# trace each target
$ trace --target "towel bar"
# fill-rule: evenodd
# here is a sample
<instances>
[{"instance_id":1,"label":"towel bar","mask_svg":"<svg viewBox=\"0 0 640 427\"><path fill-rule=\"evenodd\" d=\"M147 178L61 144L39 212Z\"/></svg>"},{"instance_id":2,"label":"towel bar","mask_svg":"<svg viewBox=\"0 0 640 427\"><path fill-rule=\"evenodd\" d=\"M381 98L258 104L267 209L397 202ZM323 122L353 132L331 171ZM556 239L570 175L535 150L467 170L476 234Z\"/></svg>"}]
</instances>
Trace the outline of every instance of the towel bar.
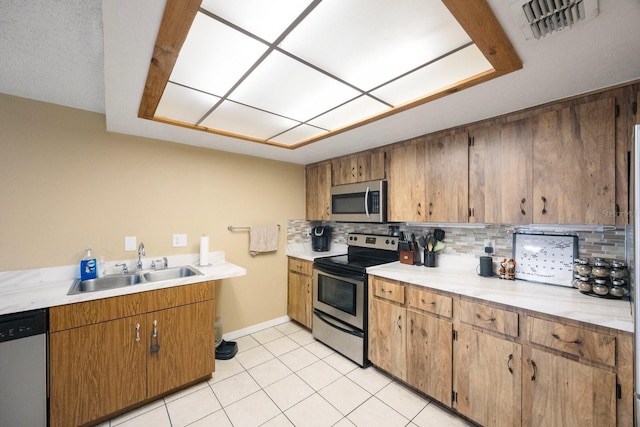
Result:
<instances>
[{"instance_id":1,"label":"towel bar","mask_svg":"<svg viewBox=\"0 0 640 427\"><path fill-rule=\"evenodd\" d=\"M230 225L227 227L228 231L249 230L250 230L251 227L237 227ZM282 228L281 227L280 224L277 224L278 229Z\"/></svg>"}]
</instances>

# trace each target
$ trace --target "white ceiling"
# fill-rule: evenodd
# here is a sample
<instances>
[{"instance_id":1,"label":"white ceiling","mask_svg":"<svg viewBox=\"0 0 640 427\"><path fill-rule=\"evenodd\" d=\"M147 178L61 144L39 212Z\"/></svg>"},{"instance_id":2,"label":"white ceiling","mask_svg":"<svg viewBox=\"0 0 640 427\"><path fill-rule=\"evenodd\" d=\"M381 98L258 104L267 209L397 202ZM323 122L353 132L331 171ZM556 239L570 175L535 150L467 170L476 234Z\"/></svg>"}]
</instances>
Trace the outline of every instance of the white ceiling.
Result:
<instances>
[{"instance_id":1,"label":"white ceiling","mask_svg":"<svg viewBox=\"0 0 640 427\"><path fill-rule=\"evenodd\" d=\"M601 88L640 79L640 0L599 0L599 16L593 20L581 22L572 28L539 40L526 40L509 8L510 0L487 0L524 63L523 69L413 109L294 150L254 143L136 118L152 52L164 7L165 0L130 1L126 0L1 0L0 9L0 92L106 114L107 130L111 131L279 160L305 164L386 144Z\"/></svg>"}]
</instances>

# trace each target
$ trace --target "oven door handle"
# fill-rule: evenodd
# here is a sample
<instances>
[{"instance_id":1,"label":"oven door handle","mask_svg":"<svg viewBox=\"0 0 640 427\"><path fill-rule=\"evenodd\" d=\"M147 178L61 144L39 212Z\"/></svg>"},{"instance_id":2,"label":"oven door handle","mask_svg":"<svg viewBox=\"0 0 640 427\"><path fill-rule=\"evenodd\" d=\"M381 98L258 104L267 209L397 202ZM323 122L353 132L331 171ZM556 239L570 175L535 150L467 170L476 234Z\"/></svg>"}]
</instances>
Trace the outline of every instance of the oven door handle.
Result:
<instances>
[{"instance_id":1,"label":"oven door handle","mask_svg":"<svg viewBox=\"0 0 640 427\"><path fill-rule=\"evenodd\" d=\"M348 271L338 268L332 268L331 266L314 264L313 269L326 274L331 275L335 278L342 279L347 279L359 281L365 281L365 274Z\"/></svg>"},{"instance_id":2,"label":"oven door handle","mask_svg":"<svg viewBox=\"0 0 640 427\"><path fill-rule=\"evenodd\" d=\"M353 330L344 328L340 326L335 323L328 320L325 314L315 309L314 313L317 317L325 323L332 327L341 331L358 337L362 337L363 333L357 330Z\"/></svg>"}]
</instances>

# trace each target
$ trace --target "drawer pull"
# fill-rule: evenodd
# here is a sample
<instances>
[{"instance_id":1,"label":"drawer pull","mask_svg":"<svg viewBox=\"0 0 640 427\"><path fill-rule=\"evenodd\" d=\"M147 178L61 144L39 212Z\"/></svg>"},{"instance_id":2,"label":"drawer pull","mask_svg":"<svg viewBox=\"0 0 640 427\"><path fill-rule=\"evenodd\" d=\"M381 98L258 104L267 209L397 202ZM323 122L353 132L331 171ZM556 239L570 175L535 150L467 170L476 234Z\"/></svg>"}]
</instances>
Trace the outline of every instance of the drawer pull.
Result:
<instances>
[{"instance_id":1,"label":"drawer pull","mask_svg":"<svg viewBox=\"0 0 640 427\"><path fill-rule=\"evenodd\" d=\"M572 344L582 345L582 341L578 339L571 341L565 340L555 333L552 333L552 336L556 339L561 341L565 343Z\"/></svg>"},{"instance_id":2,"label":"drawer pull","mask_svg":"<svg viewBox=\"0 0 640 427\"><path fill-rule=\"evenodd\" d=\"M530 360L529 363L531 364L532 368L532 372L531 381L535 381L536 377L536 365L534 361L532 360Z\"/></svg>"},{"instance_id":3,"label":"drawer pull","mask_svg":"<svg viewBox=\"0 0 640 427\"><path fill-rule=\"evenodd\" d=\"M508 357L507 363L508 371L512 374L513 374L513 370L511 366L511 363L513 359L513 354L510 354Z\"/></svg>"},{"instance_id":4,"label":"drawer pull","mask_svg":"<svg viewBox=\"0 0 640 427\"><path fill-rule=\"evenodd\" d=\"M480 313L476 313L476 316L479 320L491 322L495 322L496 320L496 318L495 317L491 317L487 319L483 318Z\"/></svg>"},{"instance_id":5,"label":"drawer pull","mask_svg":"<svg viewBox=\"0 0 640 427\"><path fill-rule=\"evenodd\" d=\"M427 304L427 303L423 298L421 298L421 302L424 304ZM437 302L433 301L429 303L428 304L432 305L435 305L436 303Z\"/></svg>"}]
</instances>

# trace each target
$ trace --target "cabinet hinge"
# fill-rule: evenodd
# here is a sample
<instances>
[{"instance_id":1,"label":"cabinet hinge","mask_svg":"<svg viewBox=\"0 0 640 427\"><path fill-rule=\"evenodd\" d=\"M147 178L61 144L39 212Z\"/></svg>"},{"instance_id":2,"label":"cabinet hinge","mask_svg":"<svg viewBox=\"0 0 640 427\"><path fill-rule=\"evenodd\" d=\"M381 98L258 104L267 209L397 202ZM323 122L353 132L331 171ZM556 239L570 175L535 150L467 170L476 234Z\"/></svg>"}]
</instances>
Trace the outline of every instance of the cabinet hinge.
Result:
<instances>
[{"instance_id":1,"label":"cabinet hinge","mask_svg":"<svg viewBox=\"0 0 640 427\"><path fill-rule=\"evenodd\" d=\"M452 403L456 402L457 404L457 392L453 391L452 392L451 397Z\"/></svg>"},{"instance_id":2,"label":"cabinet hinge","mask_svg":"<svg viewBox=\"0 0 640 427\"><path fill-rule=\"evenodd\" d=\"M637 114L637 109L638 105L636 101L632 102L632 110L633 114Z\"/></svg>"},{"instance_id":3,"label":"cabinet hinge","mask_svg":"<svg viewBox=\"0 0 640 427\"><path fill-rule=\"evenodd\" d=\"M622 389L620 383L616 384L616 395L617 399L622 399Z\"/></svg>"},{"instance_id":4,"label":"cabinet hinge","mask_svg":"<svg viewBox=\"0 0 640 427\"><path fill-rule=\"evenodd\" d=\"M616 103L615 110L615 116L616 118L620 116L620 106L617 104Z\"/></svg>"}]
</instances>

